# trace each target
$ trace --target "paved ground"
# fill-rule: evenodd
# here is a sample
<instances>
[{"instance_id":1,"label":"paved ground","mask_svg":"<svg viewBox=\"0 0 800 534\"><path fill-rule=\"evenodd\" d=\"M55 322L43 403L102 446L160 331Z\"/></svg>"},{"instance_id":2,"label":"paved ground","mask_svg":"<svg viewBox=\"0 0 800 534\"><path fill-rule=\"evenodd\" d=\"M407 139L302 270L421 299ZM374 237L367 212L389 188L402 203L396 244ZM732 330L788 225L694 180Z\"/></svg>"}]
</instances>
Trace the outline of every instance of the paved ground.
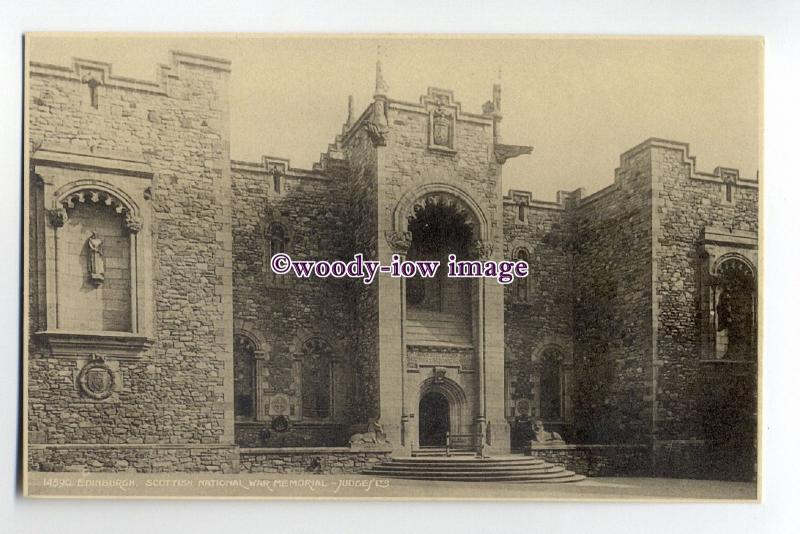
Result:
<instances>
[{"instance_id":1,"label":"paved ground","mask_svg":"<svg viewBox=\"0 0 800 534\"><path fill-rule=\"evenodd\" d=\"M380 478L357 475L301 475L242 474L234 475L191 474L181 475L120 473L112 474L47 473L29 473L29 492L31 496L72 497L177 497L296 498L396 499L401 498L436 499L470 498L475 499L503 499L636 500L756 500L756 483L751 483L674 479L638 478L592 478L578 483L550 484L427 482Z\"/></svg>"}]
</instances>

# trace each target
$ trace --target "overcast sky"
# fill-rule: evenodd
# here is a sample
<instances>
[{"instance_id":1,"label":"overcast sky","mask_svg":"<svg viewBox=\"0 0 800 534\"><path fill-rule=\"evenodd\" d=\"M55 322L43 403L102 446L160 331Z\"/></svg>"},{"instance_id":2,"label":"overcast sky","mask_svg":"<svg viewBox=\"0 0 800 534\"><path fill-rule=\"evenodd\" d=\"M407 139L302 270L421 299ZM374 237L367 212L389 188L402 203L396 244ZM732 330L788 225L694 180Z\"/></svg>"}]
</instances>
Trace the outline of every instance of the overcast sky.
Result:
<instances>
[{"instance_id":1,"label":"overcast sky","mask_svg":"<svg viewBox=\"0 0 800 534\"><path fill-rule=\"evenodd\" d=\"M347 95L354 95L357 114L367 106L373 92L375 64L379 44L390 98L416 102L429 86L452 89L463 110L479 113L483 102L491 98L492 85L501 76L503 91L503 141L512 144L534 145L533 154L510 160L504 167L504 188L531 190L538 199L553 200L557 190L586 187L588 194L610 184L621 153L651 136L689 142L699 170L711 172L715 166L738 167L744 177L754 177L759 168L761 89L761 43L755 40L649 39L518 39L301 38L148 36L42 37L29 40L30 59L67 66L73 56L113 63L113 74L155 81L157 63L168 63L170 48L231 59L231 152L234 159L259 161L262 154L290 158L294 167L308 168L339 132L346 117Z\"/></svg>"}]
</instances>

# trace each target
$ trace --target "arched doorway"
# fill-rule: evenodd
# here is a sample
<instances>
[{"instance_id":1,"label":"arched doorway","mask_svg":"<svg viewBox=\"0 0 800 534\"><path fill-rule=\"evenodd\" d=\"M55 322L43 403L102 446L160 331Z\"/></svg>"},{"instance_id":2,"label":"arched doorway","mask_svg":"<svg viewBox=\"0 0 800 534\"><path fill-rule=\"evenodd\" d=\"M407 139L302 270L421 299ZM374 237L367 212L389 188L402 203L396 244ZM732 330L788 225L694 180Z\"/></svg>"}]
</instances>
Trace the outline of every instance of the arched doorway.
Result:
<instances>
[{"instance_id":1,"label":"arched doorway","mask_svg":"<svg viewBox=\"0 0 800 534\"><path fill-rule=\"evenodd\" d=\"M421 447L432 447L445 446L446 440L446 435L450 430L450 404L445 395L437 391L429 391L420 398L419 413L419 443Z\"/></svg>"}]
</instances>

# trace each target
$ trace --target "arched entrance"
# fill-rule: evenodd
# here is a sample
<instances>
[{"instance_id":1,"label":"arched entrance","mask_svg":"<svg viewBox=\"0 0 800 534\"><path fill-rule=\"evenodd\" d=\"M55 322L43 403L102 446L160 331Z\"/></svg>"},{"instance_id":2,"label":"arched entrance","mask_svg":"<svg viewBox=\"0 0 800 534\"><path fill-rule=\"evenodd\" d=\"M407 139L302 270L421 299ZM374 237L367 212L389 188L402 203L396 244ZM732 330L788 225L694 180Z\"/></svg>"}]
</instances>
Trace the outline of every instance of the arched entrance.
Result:
<instances>
[{"instance_id":1,"label":"arched entrance","mask_svg":"<svg viewBox=\"0 0 800 534\"><path fill-rule=\"evenodd\" d=\"M445 446L446 440L446 435L450 430L450 403L444 394L436 390L425 393L420 400L419 411L419 444L423 447L441 447Z\"/></svg>"}]
</instances>

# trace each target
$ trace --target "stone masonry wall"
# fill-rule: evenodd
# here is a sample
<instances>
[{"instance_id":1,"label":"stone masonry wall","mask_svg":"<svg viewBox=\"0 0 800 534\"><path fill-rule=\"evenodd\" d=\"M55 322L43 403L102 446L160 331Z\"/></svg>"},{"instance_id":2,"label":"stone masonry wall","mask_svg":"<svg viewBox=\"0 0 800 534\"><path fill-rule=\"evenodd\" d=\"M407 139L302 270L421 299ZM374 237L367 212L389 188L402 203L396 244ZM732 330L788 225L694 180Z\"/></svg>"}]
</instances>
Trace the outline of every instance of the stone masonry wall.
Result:
<instances>
[{"instance_id":1,"label":"stone masonry wall","mask_svg":"<svg viewBox=\"0 0 800 534\"><path fill-rule=\"evenodd\" d=\"M118 362L120 388L109 398L98 402L80 396L75 380L79 362L74 359L50 357L47 348L33 339L29 346L28 428L33 442L67 444L151 444L156 451L159 445L187 445L186 451L201 450L200 444L232 444L232 305L228 102L227 97L228 63L175 53L172 67L162 71L161 83L140 83L109 77L98 88L97 107L92 106L89 88L72 69L38 65L30 75L30 141L33 154L39 146L57 144L78 149L139 154L154 171L150 200L135 199L153 213L154 224L141 230L152 234L153 298L155 317L154 344L136 359ZM56 327L42 323L41 299L31 299L30 331ZM41 251L31 254L31 280L36 280L41 265ZM32 217L43 225L42 204L32 206ZM41 249L40 235L32 230L30 250ZM32 286L30 294L43 295L44 288ZM197 457L192 464L200 468L207 460ZM169 460L177 470L183 463ZM42 199L32 191L31 199ZM219 466L217 459L207 461Z\"/></svg>"},{"instance_id":2,"label":"stone masonry wall","mask_svg":"<svg viewBox=\"0 0 800 534\"><path fill-rule=\"evenodd\" d=\"M724 202L725 187L722 181L702 180L690 177L692 169L684 154L685 145L676 143L672 145L652 149L652 164L656 184L655 201L657 205L657 245L655 255L659 283L656 289L658 304L658 358L662 363L658 379L657 435L661 439L675 439L704 438L701 426L703 379L704 374L700 362L703 357L701 344L700 289L701 263L698 250L704 228L710 226L758 232L758 189L754 187L734 187L734 203Z\"/></svg>"},{"instance_id":3,"label":"stone masonry wall","mask_svg":"<svg viewBox=\"0 0 800 534\"><path fill-rule=\"evenodd\" d=\"M388 451L354 451L341 447L329 447L331 448L281 449L251 449L242 451L240 467L242 472L253 473L301 473L324 474L359 473L365 469L387 460L391 457Z\"/></svg>"},{"instance_id":4,"label":"stone masonry wall","mask_svg":"<svg viewBox=\"0 0 800 534\"><path fill-rule=\"evenodd\" d=\"M355 352L352 334L352 287L358 280L310 277L302 280L292 275L278 276L271 272L269 229L273 223L281 224L287 235L286 251L295 260L344 260L351 247L346 182L342 170L315 174L289 171L282 179L281 192L275 192L272 174L253 165L235 163L233 175L234 218L234 302L235 330L254 339L264 356L259 373L257 418L267 424L271 419L263 406L268 401L266 389L288 394L294 404L289 418L296 423L304 419L299 403L302 392L296 390L298 365L294 361L301 353L303 343L311 337L323 338L334 350L333 418L337 423L346 424L356 403L352 395L354 373L351 355ZM323 445L313 427L293 425L288 433L295 444ZM243 429L237 432L237 443L253 444ZM301 387L314 387L313 383Z\"/></svg>"},{"instance_id":5,"label":"stone masonry wall","mask_svg":"<svg viewBox=\"0 0 800 534\"><path fill-rule=\"evenodd\" d=\"M357 125L345 142L349 165L349 171L347 181L348 219L352 240L349 251L350 259L355 254L363 254L365 260L378 260L378 211L377 152L363 128ZM354 316L353 337L353 371L357 379L353 384L355 402L352 413L353 423L365 423L371 418L378 417L380 412L378 345L379 326L378 294L379 280L367 285L355 279L351 286L351 296Z\"/></svg>"},{"instance_id":6,"label":"stone masonry wall","mask_svg":"<svg viewBox=\"0 0 800 534\"><path fill-rule=\"evenodd\" d=\"M548 462L564 466L568 469L583 475L593 477L626 476L644 476L650 472L650 451L646 445L561 445L549 447L532 447L525 451L525 455L543 459Z\"/></svg>"},{"instance_id":7,"label":"stone masonry wall","mask_svg":"<svg viewBox=\"0 0 800 534\"><path fill-rule=\"evenodd\" d=\"M29 450L29 468L34 471L57 472L123 472L130 471L147 473L188 472L205 472L228 473L235 472L238 461L238 455L235 449L228 446L176 446L164 445L157 447L104 447L100 444L91 446L32 446Z\"/></svg>"},{"instance_id":8,"label":"stone masonry wall","mask_svg":"<svg viewBox=\"0 0 800 534\"><path fill-rule=\"evenodd\" d=\"M587 443L603 443L642 442L649 434L651 424L652 378L650 369L652 360L651 246L650 155L645 151L623 159L615 184L581 201L573 213L574 251L575 361L575 422L578 440Z\"/></svg>"},{"instance_id":9,"label":"stone masonry wall","mask_svg":"<svg viewBox=\"0 0 800 534\"><path fill-rule=\"evenodd\" d=\"M518 205L507 202L504 207L504 232L505 236L504 259L512 260L520 249L527 250L530 268L527 280L527 298L520 299L513 283L505 288L505 331L506 365L509 371L511 405L509 415L513 416L514 401L518 399L535 399L534 357L546 346L558 347L566 361L572 361L573 312L571 235L567 212L559 204L548 207L529 206L525 208L525 221L518 221Z\"/></svg>"}]
</instances>

